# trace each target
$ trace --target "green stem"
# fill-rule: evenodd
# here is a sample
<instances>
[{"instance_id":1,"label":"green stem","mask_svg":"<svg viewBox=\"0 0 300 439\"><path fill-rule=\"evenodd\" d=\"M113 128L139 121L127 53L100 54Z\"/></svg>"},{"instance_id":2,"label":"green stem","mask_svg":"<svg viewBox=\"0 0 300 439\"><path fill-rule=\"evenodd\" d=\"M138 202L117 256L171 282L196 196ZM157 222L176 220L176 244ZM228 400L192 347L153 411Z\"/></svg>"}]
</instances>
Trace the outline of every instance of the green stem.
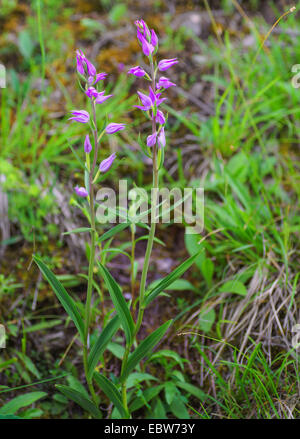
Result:
<instances>
[{"instance_id":1,"label":"green stem","mask_svg":"<svg viewBox=\"0 0 300 439\"><path fill-rule=\"evenodd\" d=\"M135 227L134 223L131 227L131 239L132 243L131 252L131 268L130 272L131 292L131 297L133 309L133 314L135 310L135 278L134 273L135 253L135 244L136 246L135 237Z\"/></svg>"},{"instance_id":2,"label":"green stem","mask_svg":"<svg viewBox=\"0 0 300 439\"><path fill-rule=\"evenodd\" d=\"M121 375L125 368L127 364L129 354L132 346L135 340L137 334L140 328L143 318L145 308L144 305L144 301L145 289L151 254L155 235L156 225L155 219L155 215L153 215L147 246L145 256L144 264L141 279L139 299L139 305L137 321L135 327L135 331L134 335L133 340L130 344L126 345L124 357L123 356ZM158 188L158 178L156 146L155 144L153 154L153 188ZM122 400L124 408L128 412L127 400L126 383L126 379L122 384ZM154 200L151 201L154 203L155 214L156 212L157 198L157 193Z\"/></svg>"},{"instance_id":3,"label":"green stem","mask_svg":"<svg viewBox=\"0 0 300 439\"><path fill-rule=\"evenodd\" d=\"M145 308L144 302L145 290L151 255L155 235L156 223L157 190L159 186L159 181L157 161L157 142L153 147L153 189L155 189L153 199L151 198L152 207L151 212L151 225L145 256L141 279L139 294L139 304L138 315L133 339L131 343L126 345L125 352L122 363L121 376L126 367L130 351L132 346L136 340L136 336L141 326ZM124 408L128 413L126 385L126 379L122 384L122 399ZM152 77L152 89L155 94L155 75L153 61L151 56L150 62ZM155 113L152 117L152 133L156 133L156 128Z\"/></svg>"},{"instance_id":4,"label":"green stem","mask_svg":"<svg viewBox=\"0 0 300 439\"><path fill-rule=\"evenodd\" d=\"M88 347L89 329L91 317L91 303L93 288L93 277L95 261L96 236L95 219L94 192L93 176L97 160L99 144L98 143L98 136L96 118L95 102L92 102L92 109L95 129L93 130L95 149L93 162L89 174L89 202L90 206L91 230L90 234L91 238L91 242L89 259L88 282L86 299L85 310L84 344L83 353L84 368L87 382L90 391L94 402L97 404L97 399L93 385L92 380L88 378Z\"/></svg>"},{"instance_id":5,"label":"green stem","mask_svg":"<svg viewBox=\"0 0 300 439\"><path fill-rule=\"evenodd\" d=\"M85 374L88 386L94 401L97 405L97 400L95 392L92 381L88 377L88 344L89 330L91 315L91 304L92 294L93 276L95 256L95 218L94 205L93 207L94 199L93 194L90 186L90 196L91 218L91 224L92 228L91 233L91 241L89 262L88 283L86 300L85 309L85 317L84 340L83 357Z\"/></svg>"},{"instance_id":6,"label":"green stem","mask_svg":"<svg viewBox=\"0 0 300 439\"><path fill-rule=\"evenodd\" d=\"M94 269L95 249L95 233L94 226L95 228L94 220L92 212L93 209L91 209L91 225L93 230L91 230L91 240L90 253L89 262L88 281L87 294L86 298L85 311L85 334L84 332L86 344L87 345L88 334L90 322L91 301L92 295L93 273Z\"/></svg>"},{"instance_id":7,"label":"green stem","mask_svg":"<svg viewBox=\"0 0 300 439\"><path fill-rule=\"evenodd\" d=\"M127 414L126 419L130 418L130 415L128 410L127 397L126 380L124 380L122 384L122 398L123 406ZM125 351L122 363L121 374L122 377L123 371L124 371L127 364L128 359L131 347L131 344L129 345L130 344L126 345Z\"/></svg>"},{"instance_id":8,"label":"green stem","mask_svg":"<svg viewBox=\"0 0 300 439\"><path fill-rule=\"evenodd\" d=\"M137 321L135 331L135 335L137 334L140 328L142 321L145 309L144 304L145 291L147 278L150 262L151 253L152 251L155 234L156 228L155 215L154 213L154 218L151 218L151 225L145 256L143 268L141 278L139 300L139 308ZM153 161L153 188L156 189L158 188L158 175L156 159L156 146L154 146ZM154 203L154 210L156 206L156 201L157 194L155 194L155 199L152 200L152 203ZM156 213L156 210L153 211Z\"/></svg>"},{"instance_id":9,"label":"green stem","mask_svg":"<svg viewBox=\"0 0 300 439\"><path fill-rule=\"evenodd\" d=\"M152 207L151 212L151 226L149 234L142 273L141 278L139 297L139 308L137 321L135 329L135 336L136 336L140 328L145 310L144 303L145 290L151 255L155 235L156 225L156 218L157 194L156 190L159 186L159 182L157 164L157 141L153 148L153 186L154 199L151 198ZM153 61L151 56L150 62L152 79L152 89L155 94L155 77L154 66ZM156 128L155 113L152 119L152 134L156 133Z\"/></svg>"}]
</instances>

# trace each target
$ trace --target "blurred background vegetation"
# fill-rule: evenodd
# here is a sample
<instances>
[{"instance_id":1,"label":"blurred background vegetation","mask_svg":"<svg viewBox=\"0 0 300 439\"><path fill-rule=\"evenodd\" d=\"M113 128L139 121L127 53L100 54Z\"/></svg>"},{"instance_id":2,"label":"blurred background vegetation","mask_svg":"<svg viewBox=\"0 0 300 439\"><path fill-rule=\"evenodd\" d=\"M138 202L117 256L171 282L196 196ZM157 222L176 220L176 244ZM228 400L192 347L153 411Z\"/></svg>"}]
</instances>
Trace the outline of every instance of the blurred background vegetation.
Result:
<instances>
[{"instance_id":1,"label":"blurred background vegetation","mask_svg":"<svg viewBox=\"0 0 300 439\"><path fill-rule=\"evenodd\" d=\"M66 122L70 110L84 106L84 98L78 90L75 68L75 50L80 47L99 70L109 73L104 87L115 96L100 108L113 121L127 123L128 129L102 146L106 150L117 151L121 160L109 177L109 184L116 188L120 177L148 188L151 181L151 169L138 144L138 133L145 137L150 124L133 107L137 100L135 91L144 84L127 77L128 68L145 63L136 39L134 21L141 17L159 34L160 58L178 57L180 63L167 74L178 86L170 88L164 108L169 114L167 130L168 138L162 184L169 187L205 187L205 229L202 235L185 235L183 224L159 225L158 237L165 245L155 245L150 281L155 281L169 272L187 255L204 248L193 269L157 302L146 316L144 330L147 334L168 318L177 318L174 332L147 361L144 372L149 375L132 380L132 401L137 417L266 418L299 418L299 351L292 348L293 326L300 322L299 303L299 113L299 90L292 85L292 67L300 61L299 30L300 16L297 10L284 16L264 43L264 37L278 18L292 6L284 0L262 2L257 0L190 1L26 0L2 0L0 7L0 61L7 69L7 87L0 91L0 321L7 329L7 348L0 351L0 404L6 403L30 388L33 398L15 405L17 415L25 417L88 417L54 390L53 383L67 381L75 388L84 382L80 362L80 350L72 326L61 310L53 294L30 263L32 252L40 253L79 302L84 297L87 267L85 262L86 244L78 235L63 236L64 232L84 224L76 206L73 187L81 182L81 171L70 147L82 154L84 127ZM118 280L129 291L130 275L126 256L111 254L106 262ZM118 337L109 346L107 375L117 374L123 347ZM106 295L103 303L96 297L94 304L94 338L99 332L111 305ZM114 242L114 247L128 248L129 232L124 231ZM137 243L138 272L142 266L145 242ZM110 411L109 401L102 403ZM70 370L77 380L69 377Z\"/></svg>"}]
</instances>

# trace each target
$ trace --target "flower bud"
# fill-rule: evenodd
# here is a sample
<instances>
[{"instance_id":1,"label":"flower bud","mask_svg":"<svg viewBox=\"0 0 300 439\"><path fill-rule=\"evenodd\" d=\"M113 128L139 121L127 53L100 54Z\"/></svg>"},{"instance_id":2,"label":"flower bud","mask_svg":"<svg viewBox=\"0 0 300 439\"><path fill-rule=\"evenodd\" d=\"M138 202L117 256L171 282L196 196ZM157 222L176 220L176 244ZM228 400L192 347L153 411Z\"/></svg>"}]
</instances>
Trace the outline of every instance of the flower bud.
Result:
<instances>
[{"instance_id":1,"label":"flower bud","mask_svg":"<svg viewBox=\"0 0 300 439\"><path fill-rule=\"evenodd\" d=\"M87 197L88 195L88 193L84 187L79 187L77 185L74 189L77 195L83 197Z\"/></svg>"},{"instance_id":2,"label":"flower bud","mask_svg":"<svg viewBox=\"0 0 300 439\"><path fill-rule=\"evenodd\" d=\"M84 149L85 153L89 154L92 150L92 147L89 136L87 133L84 144Z\"/></svg>"},{"instance_id":3,"label":"flower bud","mask_svg":"<svg viewBox=\"0 0 300 439\"><path fill-rule=\"evenodd\" d=\"M125 124L111 123L105 128L106 133L109 134L113 134L119 131L124 129L125 128Z\"/></svg>"},{"instance_id":4,"label":"flower bud","mask_svg":"<svg viewBox=\"0 0 300 439\"><path fill-rule=\"evenodd\" d=\"M108 158L104 160L100 163L99 168L100 172L104 173L108 171L112 165L116 157L116 155L114 152L113 154L108 157Z\"/></svg>"},{"instance_id":5,"label":"flower bud","mask_svg":"<svg viewBox=\"0 0 300 439\"><path fill-rule=\"evenodd\" d=\"M165 59L161 60L158 64L158 68L160 71L164 71L171 67L172 66L178 63L177 57L173 59Z\"/></svg>"}]
</instances>

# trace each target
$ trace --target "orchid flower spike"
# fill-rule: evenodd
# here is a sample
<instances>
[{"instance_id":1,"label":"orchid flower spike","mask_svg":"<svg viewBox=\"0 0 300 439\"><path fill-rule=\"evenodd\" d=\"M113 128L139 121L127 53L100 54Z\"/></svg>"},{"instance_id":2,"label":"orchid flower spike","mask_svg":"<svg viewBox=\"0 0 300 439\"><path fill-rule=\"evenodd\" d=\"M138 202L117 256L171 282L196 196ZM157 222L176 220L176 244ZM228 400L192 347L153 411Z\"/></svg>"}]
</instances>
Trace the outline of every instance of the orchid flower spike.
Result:
<instances>
[{"instance_id":1,"label":"orchid flower spike","mask_svg":"<svg viewBox=\"0 0 300 439\"><path fill-rule=\"evenodd\" d=\"M85 75L86 74L90 77L94 77L96 74L96 69L92 63L86 58L82 50L77 50L76 53L77 70L81 75Z\"/></svg>"}]
</instances>

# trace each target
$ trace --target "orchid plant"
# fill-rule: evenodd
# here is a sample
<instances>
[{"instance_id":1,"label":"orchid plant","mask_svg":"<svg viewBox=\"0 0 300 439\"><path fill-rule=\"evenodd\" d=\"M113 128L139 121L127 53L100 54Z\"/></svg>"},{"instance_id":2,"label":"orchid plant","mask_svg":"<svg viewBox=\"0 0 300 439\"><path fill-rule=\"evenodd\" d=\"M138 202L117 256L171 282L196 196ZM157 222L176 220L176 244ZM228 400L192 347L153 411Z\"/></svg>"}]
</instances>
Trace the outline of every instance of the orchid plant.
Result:
<instances>
[{"instance_id":1,"label":"orchid plant","mask_svg":"<svg viewBox=\"0 0 300 439\"><path fill-rule=\"evenodd\" d=\"M77 71L81 90L87 96L88 110L73 110L69 120L89 126L89 131L84 138L83 147L85 156L84 171L84 185L74 187L76 196L82 198L85 205L82 209L89 221L90 227L76 229L67 233L79 233L90 232L90 244L87 289L84 313L80 312L80 308L39 256L33 255L34 260L54 291L58 299L76 326L83 348L83 365L90 396L74 388L63 385L56 386L66 396L80 405L95 418L103 417L99 406L101 398L95 388L95 384L102 390L114 405L117 416L130 419L132 411L130 405L133 395L128 393L127 384L128 378L163 337L172 324L171 320L164 323L143 340L138 339L146 307L162 292L186 271L194 262L198 254L189 258L152 288L146 289L150 259L155 236L156 221L152 220L147 240L147 244L141 278L136 313L134 300L127 302L118 283L101 261L101 243L131 223L120 224L100 236L96 218L96 204L95 195L96 185L101 181L116 159L115 153L99 161L101 154L100 143L104 135L111 135L125 129L125 124L112 122L100 129L95 109L113 95L105 95L105 91L99 91L99 86L106 77L106 73L97 73L96 68L79 49L76 54ZM156 212L157 207L159 183L159 170L163 166L166 141L165 127L167 118L158 107L166 98L162 96L164 90L176 85L166 77L157 78L158 72L163 72L179 62L176 58L164 59L157 63L155 58L158 48L158 39L154 30L149 28L143 20L139 20L135 22L137 30L137 37L149 65L147 71L139 66L131 68L128 73L137 77L144 77L149 83L149 93L136 92L142 104L135 106L144 112L151 121L152 131L148 136L145 145L141 145L145 154L152 159L153 185L154 195L151 208ZM105 326L94 344L90 347L91 313L93 289L95 281L95 267L97 267L110 295L114 308L115 314ZM109 342L120 328L124 333L124 343L125 347L119 379L113 381L107 378L104 373L100 374L96 369L101 360L104 372L105 369L103 354Z\"/></svg>"}]
</instances>

